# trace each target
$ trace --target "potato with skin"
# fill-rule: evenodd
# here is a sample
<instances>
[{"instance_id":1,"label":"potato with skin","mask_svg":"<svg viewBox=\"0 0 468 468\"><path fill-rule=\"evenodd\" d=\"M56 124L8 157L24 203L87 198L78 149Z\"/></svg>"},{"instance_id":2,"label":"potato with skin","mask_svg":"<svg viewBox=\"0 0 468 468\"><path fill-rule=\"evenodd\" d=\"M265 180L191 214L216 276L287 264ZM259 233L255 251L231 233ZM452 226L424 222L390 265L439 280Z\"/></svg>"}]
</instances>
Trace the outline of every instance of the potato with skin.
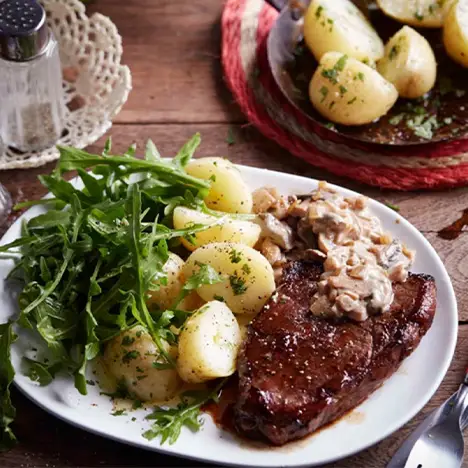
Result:
<instances>
[{"instance_id":1,"label":"potato with skin","mask_svg":"<svg viewBox=\"0 0 468 468\"><path fill-rule=\"evenodd\" d=\"M438 28L442 27L444 20L446 14L454 0L377 0L377 4L384 13L389 16L400 22L417 27L428 28Z\"/></svg>"},{"instance_id":2,"label":"potato with skin","mask_svg":"<svg viewBox=\"0 0 468 468\"><path fill-rule=\"evenodd\" d=\"M229 308L221 301L211 301L194 313L186 322L179 336L179 353L177 363L177 369L180 376L187 383L199 383L221 377L226 377L233 374L236 369L236 360L239 347L241 343L241 337L239 327L235 317Z\"/></svg>"},{"instance_id":3,"label":"potato with skin","mask_svg":"<svg viewBox=\"0 0 468 468\"><path fill-rule=\"evenodd\" d=\"M455 61L464 67L468 68L468 2L465 0L460 0L451 7L448 14L445 18L443 32L443 42L448 55Z\"/></svg>"},{"instance_id":4,"label":"potato with skin","mask_svg":"<svg viewBox=\"0 0 468 468\"><path fill-rule=\"evenodd\" d=\"M149 307L154 306L161 310L171 309L180 293L185 281L183 270L185 263L178 255L170 252L168 260L164 263L163 270L167 277L167 285L160 285L159 289L148 291L148 296L147 303ZM179 309L189 311L195 310L201 306L203 302L196 292L192 292L182 300L178 307Z\"/></svg>"},{"instance_id":5,"label":"potato with skin","mask_svg":"<svg viewBox=\"0 0 468 468\"><path fill-rule=\"evenodd\" d=\"M212 285L202 285L196 292L207 302L215 299L224 301L235 314L257 314L275 290L275 285L273 269L264 256L254 249L243 244L235 243L212 243L204 246L193 252L187 260L184 270L184 274L188 277L197 272L201 264L206 264L211 266L223 277L223 281Z\"/></svg>"},{"instance_id":6,"label":"potato with skin","mask_svg":"<svg viewBox=\"0 0 468 468\"><path fill-rule=\"evenodd\" d=\"M143 401L152 401L161 402L169 400L176 394L182 384L176 369L161 370L154 367L153 363L159 363L164 362L156 345L149 334L142 327L137 326L118 335L107 344L104 354L104 365L118 382L123 381L131 395ZM166 342L165 346L166 350L175 360L177 355L177 347L170 347Z\"/></svg>"},{"instance_id":7,"label":"potato with skin","mask_svg":"<svg viewBox=\"0 0 468 468\"><path fill-rule=\"evenodd\" d=\"M308 47L315 57L319 61L325 53L335 51L343 53L362 61L368 60L371 62L380 59L383 55L384 47L382 41L368 20L351 0L313 0L308 8L304 20L304 38Z\"/></svg>"},{"instance_id":8,"label":"potato with skin","mask_svg":"<svg viewBox=\"0 0 468 468\"><path fill-rule=\"evenodd\" d=\"M227 216L223 219L184 207L178 207L174 210L173 217L173 222L175 229L183 229L194 224L200 224L207 225L219 222L206 230L194 234L193 242L183 238L181 240L182 243L188 250L193 251L199 247L214 242L239 242L251 246L255 245L259 238L261 233L261 228L255 223L248 221L233 219Z\"/></svg>"},{"instance_id":9,"label":"potato with skin","mask_svg":"<svg viewBox=\"0 0 468 468\"><path fill-rule=\"evenodd\" d=\"M407 98L417 98L422 96L432 89L436 81L437 65L433 51L427 40L421 35L409 26L404 26L386 44L384 57L378 63L377 68L380 74L395 86L400 96Z\"/></svg>"},{"instance_id":10,"label":"potato with skin","mask_svg":"<svg viewBox=\"0 0 468 468\"><path fill-rule=\"evenodd\" d=\"M329 52L323 56L319 66L315 72L310 83L309 90L310 99L315 108L326 118L336 123L350 126L367 124L386 114L395 103L398 97L398 93L395 87L372 68L357 60L337 52Z\"/></svg>"},{"instance_id":11,"label":"potato with skin","mask_svg":"<svg viewBox=\"0 0 468 468\"><path fill-rule=\"evenodd\" d=\"M252 197L249 188L242 178L239 171L229 160L218 157L206 157L192 160L185 168L186 172L190 175L198 178L211 181L211 186L209 194L205 199L206 205L211 209L229 213L251 213L252 209Z\"/></svg>"}]
</instances>

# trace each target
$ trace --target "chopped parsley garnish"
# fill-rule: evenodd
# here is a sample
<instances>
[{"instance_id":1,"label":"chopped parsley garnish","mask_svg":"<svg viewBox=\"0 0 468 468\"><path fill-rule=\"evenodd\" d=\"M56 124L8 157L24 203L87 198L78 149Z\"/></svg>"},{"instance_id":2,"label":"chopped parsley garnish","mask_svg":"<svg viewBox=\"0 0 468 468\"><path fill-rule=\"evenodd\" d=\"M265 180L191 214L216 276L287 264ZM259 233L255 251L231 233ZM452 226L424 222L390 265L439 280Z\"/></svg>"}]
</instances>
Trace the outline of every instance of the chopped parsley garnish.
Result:
<instances>
[{"instance_id":1,"label":"chopped parsley garnish","mask_svg":"<svg viewBox=\"0 0 468 468\"><path fill-rule=\"evenodd\" d=\"M126 334L122 340L121 344L124 346L128 346L134 343L135 342L135 338L128 335L127 336Z\"/></svg>"},{"instance_id":2,"label":"chopped parsley garnish","mask_svg":"<svg viewBox=\"0 0 468 468\"><path fill-rule=\"evenodd\" d=\"M319 92L322 96L321 102L323 102L326 98L328 94L329 90L326 86L322 86Z\"/></svg>"},{"instance_id":3,"label":"chopped parsley garnish","mask_svg":"<svg viewBox=\"0 0 468 468\"><path fill-rule=\"evenodd\" d=\"M231 263L237 263L241 262L242 258L242 254L233 248L229 253L229 255Z\"/></svg>"},{"instance_id":4,"label":"chopped parsley garnish","mask_svg":"<svg viewBox=\"0 0 468 468\"><path fill-rule=\"evenodd\" d=\"M419 21L421 21L425 18L424 17L420 12L415 12L414 17L416 19Z\"/></svg>"},{"instance_id":5,"label":"chopped parsley garnish","mask_svg":"<svg viewBox=\"0 0 468 468\"><path fill-rule=\"evenodd\" d=\"M348 91L346 87L342 85L339 86L339 91L341 95L343 95Z\"/></svg>"},{"instance_id":6,"label":"chopped parsley garnish","mask_svg":"<svg viewBox=\"0 0 468 468\"><path fill-rule=\"evenodd\" d=\"M132 405L132 409L136 410L137 409L141 408L143 406L143 402L140 400L134 400Z\"/></svg>"},{"instance_id":7,"label":"chopped parsley garnish","mask_svg":"<svg viewBox=\"0 0 468 468\"><path fill-rule=\"evenodd\" d=\"M326 69L322 70L322 76L328 79L331 83L336 84L338 83L337 76L338 78L339 72L343 71L344 68L347 61L348 57L347 55L343 55L343 56L339 58L333 67L334 68Z\"/></svg>"},{"instance_id":8,"label":"chopped parsley garnish","mask_svg":"<svg viewBox=\"0 0 468 468\"><path fill-rule=\"evenodd\" d=\"M231 127L230 129L229 127L228 132L226 139L226 143L230 146L234 145L236 141L235 140L234 132L233 131Z\"/></svg>"},{"instance_id":9,"label":"chopped parsley garnish","mask_svg":"<svg viewBox=\"0 0 468 468\"><path fill-rule=\"evenodd\" d=\"M355 97L347 102L348 105L353 104L357 99L356 95Z\"/></svg>"},{"instance_id":10,"label":"chopped parsley garnish","mask_svg":"<svg viewBox=\"0 0 468 468\"><path fill-rule=\"evenodd\" d=\"M324 9L322 5L321 6L320 4L316 10L315 14L316 18L320 18L321 15Z\"/></svg>"},{"instance_id":11,"label":"chopped parsley garnish","mask_svg":"<svg viewBox=\"0 0 468 468\"><path fill-rule=\"evenodd\" d=\"M400 211L400 207L389 202L385 202L385 205L395 211L398 212Z\"/></svg>"},{"instance_id":12,"label":"chopped parsley garnish","mask_svg":"<svg viewBox=\"0 0 468 468\"><path fill-rule=\"evenodd\" d=\"M335 124L332 122L327 122L325 125L326 128L331 130L335 130L336 128Z\"/></svg>"},{"instance_id":13,"label":"chopped parsley garnish","mask_svg":"<svg viewBox=\"0 0 468 468\"><path fill-rule=\"evenodd\" d=\"M237 272L233 272L235 273L229 277L229 281L234 294L235 296L244 294L247 290L248 288L245 284L245 280L244 280L237 275Z\"/></svg>"},{"instance_id":14,"label":"chopped parsley garnish","mask_svg":"<svg viewBox=\"0 0 468 468\"><path fill-rule=\"evenodd\" d=\"M122 358L122 362L127 363L131 362L130 361L135 359L139 357L140 356L140 352L136 350L132 350L124 354L124 355Z\"/></svg>"},{"instance_id":15,"label":"chopped parsley garnish","mask_svg":"<svg viewBox=\"0 0 468 468\"><path fill-rule=\"evenodd\" d=\"M218 295L214 295L213 299L221 302L225 302L225 301L224 297Z\"/></svg>"},{"instance_id":16,"label":"chopped parsley garnish","mask_svg":"<svg viewBox=\"0 0 468 468\"><path fill-rule=\"evenodd\" d=\"M95 386L95 381L93 380L86 380L87 385L94 386Z\"/></svg>"},{"instance_id":17,"label":"chopped parsley garnish","mask_svg":"<svg viewBox=\"0 0 468 468\"><path fill-rule=\"evenodd\" d=\"M404 119L405 115L404 113L401 113L395 116L390 119L389 118L389 123L396 126L397 125Z\"/></svg>"},{"instance_id":18,"label":"chopped parsley garnish","mask_svg":"<svg viewBox=\"0 0 468 468\"><path fill-rule=\"evenodd\" d=\"M127 414L125 409L119 409L121 410L117 410L110 414L113 416L120 416L125 415Z\"/></svg>"},{"instance_id":19,"label":"chopped parsley garnish","mask_svg":"<svg viewBox=\"0 0 468 468\"><path fill-rule=\"evenodd\" d=\"M390 50L389 55L389 60L393 60L398 55L399 51L399 47L398 45L394 45Z\"/></svg>"},{"instance_id":20,"label":"chopped parsley garnish","mask_svg":"<svg viewBox=\"0 0 468 468\"><path fill-rule=\"evenodd\" d=\"M216 182L216 177L213 173L209 178L210 181L215 182Z\"/></svg>"},{"instance_id":21,"label":"chopped parsley garnish","mask_svg":"<svg viewBox=\"0 0 468 468\"><path fill-rule=\"evenodd\" d=\"M251 273L251 269L249 265L247 263L242 266L242 271L247 274L250 274Z\"/></svg>"},{"instance_id":22,"label":"chopped parsley garnish","mask_svg":"<svg viewBox=\"0 0 468 468\"><path fill-rule=\"evenodd\" d=\"M408 119L406 123L408 128L412 129L415 135L421 138L429 140L433 137L433 131L439 128L439 123L434 115L426 119L424 115L419 115L411 119Z\"/></svg>"}]
</instances>

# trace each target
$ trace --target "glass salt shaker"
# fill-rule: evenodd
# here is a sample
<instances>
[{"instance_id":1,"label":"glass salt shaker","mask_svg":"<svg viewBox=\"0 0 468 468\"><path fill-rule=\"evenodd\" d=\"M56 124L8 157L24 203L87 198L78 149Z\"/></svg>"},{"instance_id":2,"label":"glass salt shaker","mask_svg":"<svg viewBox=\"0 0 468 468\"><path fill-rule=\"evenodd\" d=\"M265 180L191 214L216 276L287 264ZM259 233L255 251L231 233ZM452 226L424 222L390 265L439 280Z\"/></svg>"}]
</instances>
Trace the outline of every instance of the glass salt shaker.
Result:
<instances>
[{"instance_id":1,"label":"glass salt shaker","mask_svg":"<svg viewBox=\"0 0 468 468\"><path fill-rule=\"evenodd\" d=\"M4 225L8 221L8 217L11 211L13 202L11 197L9 193L4 186L0 182L0 233L2 233ZM6 149L0 136L0 159L5 155Z\"/></svg>"},{"instance_id":2,"label":"glass salt shaker","mask_svg":"<svg viewBox=\"0 0 468 468\"><path fill-rule=\"evenodd\" d=\"M21 152L39 151L52 146L58 141L64 128L65 104L58 44L52 32L47 26L45 10L36 0L2 0L0 4L0 135L5 145Z\"/></svg>"}]
</instances>

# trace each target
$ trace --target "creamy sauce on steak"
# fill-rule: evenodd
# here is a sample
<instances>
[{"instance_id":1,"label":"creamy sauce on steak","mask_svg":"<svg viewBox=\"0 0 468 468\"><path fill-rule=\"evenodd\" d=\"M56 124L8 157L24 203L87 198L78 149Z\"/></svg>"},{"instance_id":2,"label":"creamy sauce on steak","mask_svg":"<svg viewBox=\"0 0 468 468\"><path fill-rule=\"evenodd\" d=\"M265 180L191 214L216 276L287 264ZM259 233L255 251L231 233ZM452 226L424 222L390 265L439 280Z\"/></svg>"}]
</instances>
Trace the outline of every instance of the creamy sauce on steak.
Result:
<instances>
[{"instance_id":1,"label":"creamy sauce on steak","mask_svg":"<svg viewBox=\"0 0 468 468\"><path fill-rule=\"evenodd\" d=\"M365 321L370 315L387 311L393 300L392 282L404 282L415 255L397 240L393 240L389 234L384 232L379 219L370 213L365 197L347 198L337 193L325 183L320 183L318 190L312 193L304 219L318 237L318 249L325 254L324 272L318 285L318 291L312 299L310 310L315 316L340 317L346 316L357 321Z\"/></svg>"}]
</instances>

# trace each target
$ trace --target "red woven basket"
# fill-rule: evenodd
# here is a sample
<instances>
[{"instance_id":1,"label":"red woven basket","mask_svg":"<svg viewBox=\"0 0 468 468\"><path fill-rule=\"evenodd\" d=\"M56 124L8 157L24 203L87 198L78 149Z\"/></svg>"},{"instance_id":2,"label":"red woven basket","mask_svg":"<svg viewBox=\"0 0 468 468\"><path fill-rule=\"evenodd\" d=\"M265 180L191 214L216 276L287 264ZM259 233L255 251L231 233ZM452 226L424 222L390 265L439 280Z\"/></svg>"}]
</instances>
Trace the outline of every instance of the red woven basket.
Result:
<instances>
[{"instance_id":1,"label":"red woven basket","mask_svg":"<svg viewBox=\"0 0 468 468\"><path fill-rule=\"evenodd\" d=\"M379 146L352 142L345 144L339 142L333 134L312 128L311 122L289 103L277 87L269 70L266 55L266 39L278 13L262 0L227 0L222 17L222 58L226 80L241 108L249 120L266 136L275 141L293 154L312 164L339 175L346 176L371 185L394 189L405 190L454 187L468 184L468 137L454 141L404 147Z\"/></svg>"}]
</instances>

